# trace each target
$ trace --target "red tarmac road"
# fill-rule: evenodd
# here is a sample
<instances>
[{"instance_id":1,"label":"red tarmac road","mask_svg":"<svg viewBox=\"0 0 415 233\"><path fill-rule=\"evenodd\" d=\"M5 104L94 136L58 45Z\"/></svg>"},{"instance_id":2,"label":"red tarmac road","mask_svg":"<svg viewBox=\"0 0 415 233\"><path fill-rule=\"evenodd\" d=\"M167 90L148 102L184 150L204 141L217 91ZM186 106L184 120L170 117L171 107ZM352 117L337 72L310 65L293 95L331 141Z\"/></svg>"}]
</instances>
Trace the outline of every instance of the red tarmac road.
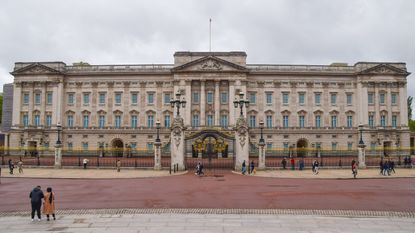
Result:
<instances>
[{"instance_id":1,"label":"red tarmac road","mask_svg":"<svg viewBox=\"0 0 415 233\"><path fill-rule=\"evenodd\" d=\"M36 185L41 185L44 191L48 186L53 187L56 197L57 208L64 209L128 208L263 208L318 209L374 210L393 211L415 211L415 178L338 180L332 179L289 179L243 176L224 171L224 176L217 176L197 177L192 174L155 178L121 179L41 179L19 178L2 178L0 186L0 211L6 211L29 210L29 191Z\"/></svg>"}]
</instances>

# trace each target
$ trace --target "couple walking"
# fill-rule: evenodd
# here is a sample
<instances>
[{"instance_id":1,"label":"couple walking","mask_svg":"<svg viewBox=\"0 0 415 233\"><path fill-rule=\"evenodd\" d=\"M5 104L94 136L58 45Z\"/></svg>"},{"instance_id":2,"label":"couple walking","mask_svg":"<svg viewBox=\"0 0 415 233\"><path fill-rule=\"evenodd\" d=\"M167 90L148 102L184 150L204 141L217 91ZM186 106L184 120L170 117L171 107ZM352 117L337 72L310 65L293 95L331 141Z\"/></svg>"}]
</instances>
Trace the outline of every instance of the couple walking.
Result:
<instances>
[{"instance_id":1,"label":"couple walking","mask_svg":"<svg viewBox=\"0 0 415 233\"><path fill-rule=\"evenodd\" d=\"M52 188L48 187L46 193L44 194L40 186L36 186L30 193L29 197L31 200L31 205L32 209L31 216L31 220L34 221L35 212L37 212L38 221L42 220L41 219L41 215L40 211L42 204L42 198L43 200L43 211L42 211L47 217L47 221L50 221L49 216L52 215L54 221L55 219L56 221L55 212L55 203L54 205L55 196L53 192L52 193Z\"/></svg>"}]
</instances>

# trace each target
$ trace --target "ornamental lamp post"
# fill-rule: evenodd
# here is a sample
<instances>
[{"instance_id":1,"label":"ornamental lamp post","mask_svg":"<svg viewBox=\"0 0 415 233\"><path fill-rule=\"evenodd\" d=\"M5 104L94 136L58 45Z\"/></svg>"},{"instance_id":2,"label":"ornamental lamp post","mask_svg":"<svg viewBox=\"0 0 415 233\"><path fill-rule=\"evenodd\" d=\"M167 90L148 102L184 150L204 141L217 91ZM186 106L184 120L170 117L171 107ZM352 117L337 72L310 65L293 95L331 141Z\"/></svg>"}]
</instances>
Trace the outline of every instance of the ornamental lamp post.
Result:
<instances>
[{"instance_id":1,"label":"ornamental lamp post","mask_svg":"<svg viewBox=\"0 0 415 233\"><path fill-rule=\"evenodd\" d=\"M172 108L177 107L177 116L180 116L180 107L185 108L186 104L186 102L183 96L183 100L180 100L181 94L179 90L178 90L176 94L176 100L175 100L172 98L170 102Z\"/></svg>"},{"instance_id":2,"label":"ornamental lamp post","mask_svg":"<svg viewBox=\"0 0 415 233\"><path fill-rule=\"evenodd\" d=\"M161 127L159 126L161 125L159 120L157 120L156 123L157 136L155 142L157 143L155 144L160 143L161 143L161 141L159 137L159 131Z\"/></svg>"},{"instance_id":3,"label":"ornamental lamp post","mask_svg":"<svg viewBox=\"0 0 415 233\"><path fill-rule=\"evenodd\" d=\"M62 127L59 121L56 126L57 128L58 137L56 143L58 145L60 145L62 143L60 139L60 134L62 130Z\"/></svg>"},{"instance_id":4,"label":"ornamental lamp post","mask_svg":"<svg viewBox=\"0 0 415 233\"><path fill-rule=\"evenodd\" d=\"M365 144L364 143L362 136L363 126L364 128L363 124L359 124L358 129L359 129L360 137L359 144L360 146Z\"/></svg>"},{"instance_id":5,"label":"ornamental lamp post","mask_svg":"<svg viewBox=\"0 0 415 233\"><path fill-rule=\"evenodd\" d=\"M262 119L259 123L260 127L260 134L259 145L264 145L265 143L265 141L263 137L264 121L263 123Z\"/></svg>"},{"instance_id":6,"label":"ornamental lamp post","mask_svg":"<svg viewBox=\"0 0 415 233\"><path fill-rule=\"evenodd\" d=\"M248 100L244 100L244 93L241 91L239 94L239 101L235 98L234 102L232 103L234 103L234 107L236 108L240 107L240 117L244 118L243 117L243 107L245 106L247 109L249 106L249 102Z\"/></svg>"}]
</instances>

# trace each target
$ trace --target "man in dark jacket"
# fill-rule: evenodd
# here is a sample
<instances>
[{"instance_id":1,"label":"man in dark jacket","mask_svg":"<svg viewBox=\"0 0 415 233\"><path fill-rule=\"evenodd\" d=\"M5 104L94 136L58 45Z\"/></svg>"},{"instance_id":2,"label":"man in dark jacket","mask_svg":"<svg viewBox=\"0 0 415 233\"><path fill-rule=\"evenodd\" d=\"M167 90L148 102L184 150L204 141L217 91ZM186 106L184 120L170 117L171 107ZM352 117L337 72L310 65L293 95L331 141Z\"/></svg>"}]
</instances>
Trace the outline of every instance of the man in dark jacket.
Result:
<instances>
[{"instance_id":1,"label":"man in dark jacket","mask_svg":"<svg viewBox=\"0 0 415 233\"><path fill-rule=\"evenodd\" d=\"M38 221L42 220L41 219L41 213L40 211L42 202L42 198L44 198L44 195L42 191L40 186L36 186L31 192L29 196L29 197L31 200L32 211L31 214L32 221L34 221L35 210L36 212L37 210Z\"/></svg>"}]
</instances>

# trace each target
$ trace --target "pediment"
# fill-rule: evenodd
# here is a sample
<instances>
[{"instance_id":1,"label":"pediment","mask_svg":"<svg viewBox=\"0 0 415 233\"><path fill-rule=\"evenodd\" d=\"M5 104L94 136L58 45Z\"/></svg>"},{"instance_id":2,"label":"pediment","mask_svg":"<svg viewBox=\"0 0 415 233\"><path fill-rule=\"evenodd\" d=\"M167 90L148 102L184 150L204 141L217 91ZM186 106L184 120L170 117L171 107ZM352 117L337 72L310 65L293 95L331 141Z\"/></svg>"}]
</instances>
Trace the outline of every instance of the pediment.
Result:
<instances>
[{"instance_id":1,"label":"pediment","mask_svg":"<svg viewBox=\"0 0 415 233\"><path fill-rule=\"evenodd\" d=\"M62 72L39 63L34 63L30 65L29 65L11 72L12 75L34 75L32 74L39 75L43 75L58 74L62 74Z\"/></svg>"},{"instance_id":2,"label":"pediment","mask_svg":"<svg viewBox=\"0 0 415 233\"><path fill-rule=\"evenodd\" d=\"M406 76L410 74L410 73L405 70L401 69L398 68L388 64L380 64L373 67L363 70L358 73L361 75L404 75Z\"/></svg>"},{"instance_id":3,"label":"pediment","mask_svg":"<svg viewBox=\"0 0 415 233\"><path fill-rule=\"evenodd\" d=\"M245 67L222 59L214 56L207 56L184 64L176 67L172 69L172 72L248 72L248 69Z\"/></svg>"}]
</instances>

